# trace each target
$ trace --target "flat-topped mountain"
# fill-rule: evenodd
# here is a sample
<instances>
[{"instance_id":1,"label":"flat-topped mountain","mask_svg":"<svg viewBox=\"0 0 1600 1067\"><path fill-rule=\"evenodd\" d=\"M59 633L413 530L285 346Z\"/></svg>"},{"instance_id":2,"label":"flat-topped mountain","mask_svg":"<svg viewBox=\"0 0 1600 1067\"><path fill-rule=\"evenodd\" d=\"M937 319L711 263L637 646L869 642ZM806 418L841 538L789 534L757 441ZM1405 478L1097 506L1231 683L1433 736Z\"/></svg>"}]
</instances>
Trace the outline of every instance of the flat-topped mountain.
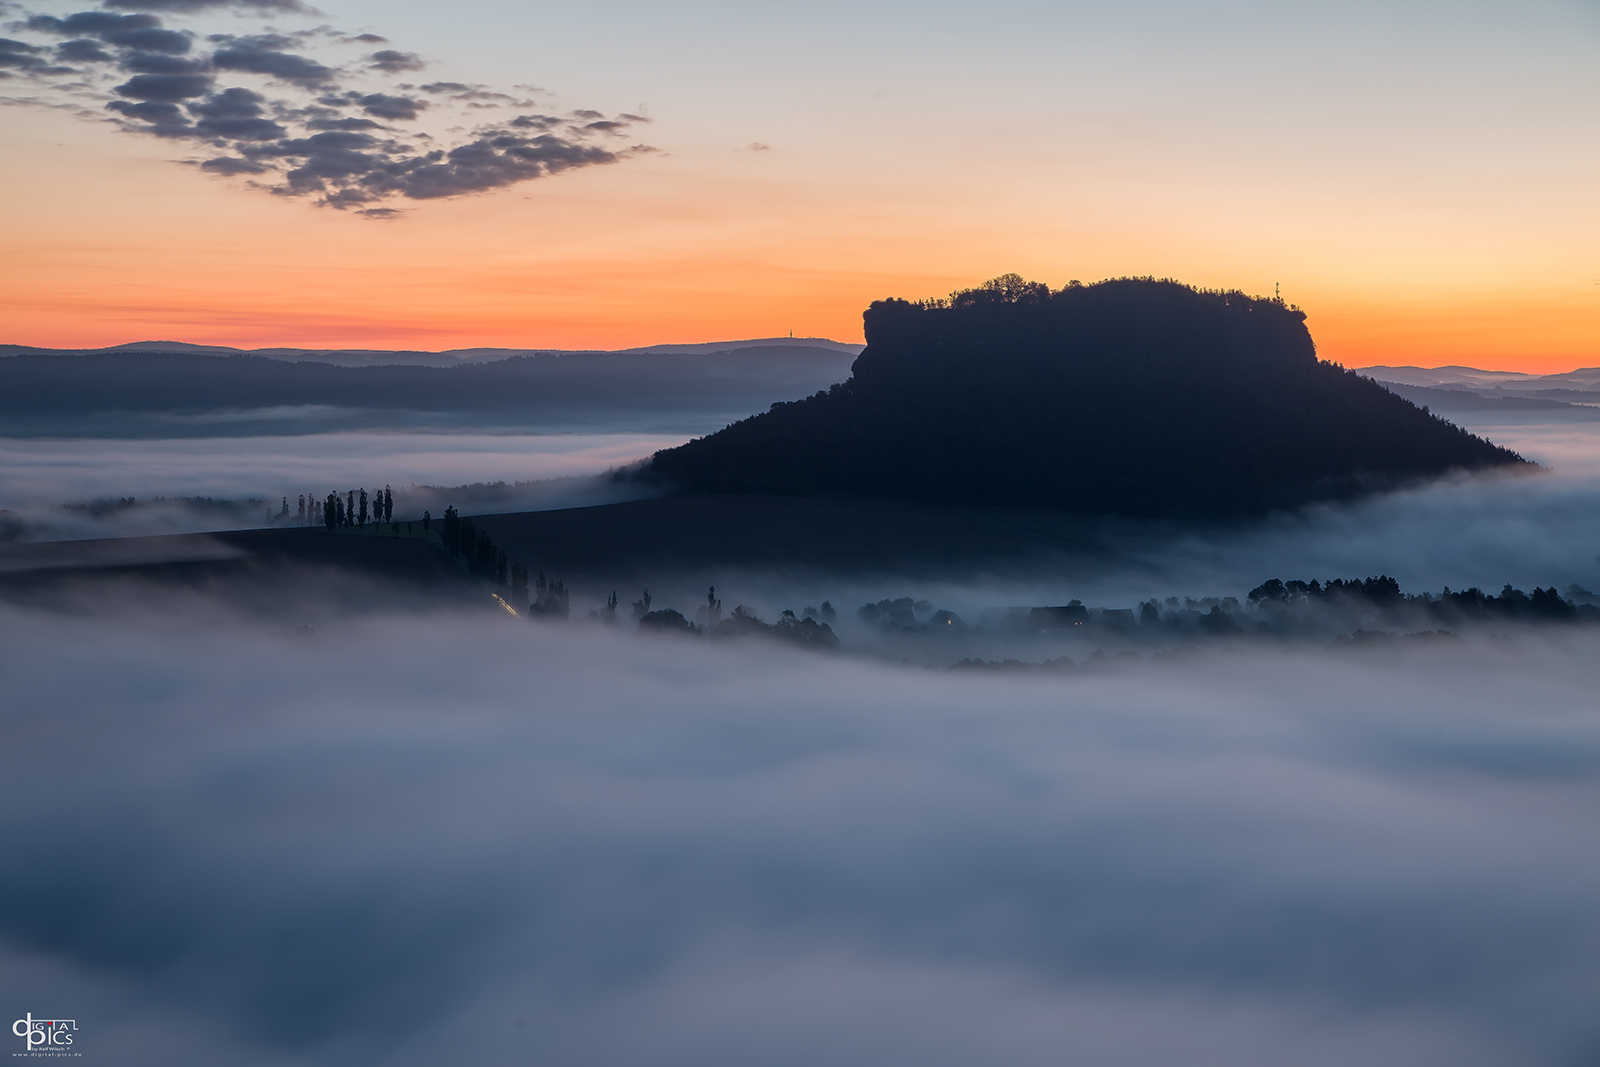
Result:
<instances>
[{"instance_id":1,"label":"flat-topped mountain","mask_svg":"<svg viewBox=\"0 0 1600 1067\"><path fill-rule=\"evenodd\" d=\"M654 456L644 474L694 492L866 497L1043 507L1098 514L1225 517L1341 497L1459 470L1530 466L1519 455L1466 432L1359 375L1318 359L1302 312L1281 302L1151 280L1116 280L1055 291L1010 275L940 301L877 301L864 313L867 344L848 381Z\"/></svg>"}]
</instances>

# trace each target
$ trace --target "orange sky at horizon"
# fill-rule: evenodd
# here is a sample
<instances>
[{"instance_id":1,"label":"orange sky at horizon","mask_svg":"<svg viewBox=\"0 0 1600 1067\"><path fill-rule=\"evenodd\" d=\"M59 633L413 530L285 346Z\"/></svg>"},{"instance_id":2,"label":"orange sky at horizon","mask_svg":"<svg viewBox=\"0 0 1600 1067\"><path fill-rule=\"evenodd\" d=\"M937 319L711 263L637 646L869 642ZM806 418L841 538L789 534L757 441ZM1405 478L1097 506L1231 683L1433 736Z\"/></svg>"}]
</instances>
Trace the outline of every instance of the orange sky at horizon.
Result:
<instances>
[{"instance_id":1,"label":"orange sky at horizon","mask_svg":"<svg viewBox=\"0 0 1600 1067\"><path fill-rule=\"evenodd\" d=\"M1028 139L1044 111L967 132L961 159L940 159L937 108L855 103L843 88L826 125L775 107L769 127L750 126L772 149L749 151L746 132L662 117L647 133L661 152L458 199L390 202L405 215L381 222L269 194L180 164L192 149L43 109L4 108L9 151L0 160L0 342L72 349L157 339L252 348L613 348L787 335L861 341L861 312L874 298L938 296L1010 270L1052 285L1144 274L1283 297L1304 309L1320 355L1348 366L1457 364L1546 374L1600 364L1600 219L1591 194L1600 159L1591 147L1546 163L1539 153L1567 143L1568 121L1487 112L1481 100L1422 128L1399 107L1390 126L1351 116L1367 104L1303 96L1324 111L1295 125L1205 131L1170 106L1041 105L1058 135ZM691 115L699 86L685 83L657 111ZM1490 152L1475 138L1487 127L1515 150Z\"/></svg>"}]
</instances>

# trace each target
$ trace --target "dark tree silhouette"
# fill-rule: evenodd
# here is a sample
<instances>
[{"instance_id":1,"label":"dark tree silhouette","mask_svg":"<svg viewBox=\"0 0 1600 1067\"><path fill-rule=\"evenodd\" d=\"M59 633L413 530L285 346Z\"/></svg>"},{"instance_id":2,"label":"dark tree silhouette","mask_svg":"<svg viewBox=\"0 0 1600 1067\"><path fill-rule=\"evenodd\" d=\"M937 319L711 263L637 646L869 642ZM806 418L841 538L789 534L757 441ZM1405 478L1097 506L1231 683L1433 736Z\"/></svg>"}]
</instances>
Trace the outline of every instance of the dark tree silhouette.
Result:
<instances>
[{"instance_id":1,"label":"dark tree silhouette","mask_svg":"<svg viewBox=\"0 0 1600 1067\"><path fill-rule=\"evenodd\" d=\"M368 514L368 495L366 489L362 488L359 491L358 517L359 521L358 524L363 527L367 524Z\"/></svg>"},{"instance_id":2,"label":"dark tree silhouette","mask_svg":"<svg viewBox=\"0 0 1600 1067\"><path fill-rule=\"evenodd\" d=\"M839 647L839 639L830 626L811 617L797 618L792 610L785 610L776 624L766 624L745 605L737 605L728 619L721 622L712 633L719 638L750 636L761 636L778 638L813 649L830 649Z\"/></svg>"},{"instance_id":3,"label":"dark tree silhouette","mask_svg":"<svg viewBox=\"0 0 1600 1067\"><path fill-rule=\"evenodd\" d=\"M425 537L430 534L431 526L431 511L425 510L422 522Z\"/></svg>"},{"instance_id":4,"label":"dark tree silhouette","mask_svg":"<svg viewBox=\"0 0 1600 1067\"><path fill-rule=\"evenodd\" d=\"M696 627L677 610L668 608L646 613L639 620L639 630L666 632L696 633Z\"/></svg>"},{"instance_id":5,"label":"dark tree silhouette","mask_svg":"<svg viewBox=\"0 0 1600 1067\"><path fill-rule=\"evenodd\" d=\"M383 494L383 503L384 521L393 522L393 499L392 488L386 484Z\"/></svg>"},{"instance_id":6,"label":"dark tree silhouette","mask_svg":"<svg viewBox=\"0 0 1600 1067\"><path fill-rule=\"evenodd\" d=\"M721 621L721 601L715 596L715 587L711 586L708 591L706 604L697 611L697 620L701 628L709 632L714 631Z\"/></svg>"},{"instance_id":7,"label":"dark tree silhouette","mask_svg":"<svg viewBox=\"0 0 1600 1067\"><path fill-rule=\"evenodd\" d=\"M471 556L468 571L478 577L490 578L494 575L496 559L496 546L486 531L476 530L471 545Z\"/></svg>"},{"instance_id":8,"label":"dark tree silhouette","mask_svg":"<svg viewBox=\"0 0 1600 1067\"><path fill-rule=\"evenodd\" d=\"M529 608L531 616L565 619L569 617L570 607L570 593L562 580L548 580L542 571L537 574L535 585L536 598Z\"/></svg>"},{"instance_id":9,"label":"dark tree silhouette","mask_svg":"<svg viewBox=\"0 0 1600 1067\"><path fill-rule=\"evenodd\" d=\"M528 570L515 560L510 562L510 592L511 602L516 605L530 606L529 595Z\"/></svg>"}]
</instances>

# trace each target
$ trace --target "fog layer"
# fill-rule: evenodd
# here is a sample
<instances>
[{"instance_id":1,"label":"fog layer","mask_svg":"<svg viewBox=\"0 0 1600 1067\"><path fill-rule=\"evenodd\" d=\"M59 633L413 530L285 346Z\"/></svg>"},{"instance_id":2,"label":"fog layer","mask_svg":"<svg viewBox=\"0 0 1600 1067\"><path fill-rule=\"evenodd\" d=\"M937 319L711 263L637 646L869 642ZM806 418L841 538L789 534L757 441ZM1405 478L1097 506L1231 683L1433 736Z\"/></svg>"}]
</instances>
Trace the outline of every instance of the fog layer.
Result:
<instances>
[{"instance_id":1,"label":"fog layer","mask_svg":"<svg viewBox=\"0 0 1600 1067\"><path fill-rule=\"evenodd\" d=\"M1599 1052L1600 728L1600 647L1582 630L1392 655L1244 654L1117 675L973 676L784 650L526 623L502 613L355 613L366 594L330 588L317 607L282 604L269 623L200 599L46 614L1 607L0 816L11 862L0 869L0 994L16 1014L79 1019L79 1051L118 1064L218 1063L927 1064L1582 1064Z\"/></svg>"},{"instance_id":2,"label":"fog layer","mask_svg":"<svg viewBox=\"0 0 1600 1067\"><path fill-rule=\"evenodd\" d=\"M277 497L308 491L391 484L458 485L471 482L520 481L597 473L638 459L682 437L636 433L588 434L361 433L357 432L282 437L139 440L0 438L0 506L63 502L92 497L150 496Z\"/></svg>"},{"instance_id":3,"label":"fog layer","mask_svg":"<svg viewBox=\"0 0 1600 1067\"><path fill-rule=\"evenodd\" d=\"M332 491L395 486L399 516L420 517L425 508L438 515L448 503L469 511L504 511L598 503L641 492L638 487L593 483L587 477L647 456L657 448L680 442L683 437L636 433L584 434L348 432L294 436L110 440L95 438L45 439L0 438L0 507L12 513L0 527L0 538L50 540L156 534L259 527L288 500L292 515L302 494L316 500ZM459 487L453 492L434 492L431 487ZM130 497L138 507L115 506Z\"/></svg>"}]
</instances>

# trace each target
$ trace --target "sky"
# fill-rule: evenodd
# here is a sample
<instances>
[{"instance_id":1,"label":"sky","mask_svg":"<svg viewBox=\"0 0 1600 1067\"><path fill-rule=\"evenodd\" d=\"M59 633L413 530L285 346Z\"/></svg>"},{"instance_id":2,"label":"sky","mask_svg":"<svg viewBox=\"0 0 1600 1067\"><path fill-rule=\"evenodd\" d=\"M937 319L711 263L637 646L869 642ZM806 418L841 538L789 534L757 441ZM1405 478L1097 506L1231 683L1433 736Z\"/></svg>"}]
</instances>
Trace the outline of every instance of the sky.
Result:
<instances>
[{"instance_id":1,"label":"sky","mask_svg":"<svg viewBox=\"0 0 1600 1067\"><path fill-rule=\"evenodd\" d=\"M1600 363L1600 140L1600 8L1591 2L1274 4L826 2L798 5L600 1L581 5L468 0L447 6L332 0L311 11L292 0L105 0L108 6L35 0L4 9L0 169L0 342L77 347L156 339L225 344L403 348L612 347L789 334L860 341L860 312L873 298L936 296L1010 270L1053 284L1143 274L1282 298L1305 309L1321 355L1353 366L1458 364L1546 372ZM362 138L357 166L322 143L339 136Z\"/></svg>"}]
</instances>

